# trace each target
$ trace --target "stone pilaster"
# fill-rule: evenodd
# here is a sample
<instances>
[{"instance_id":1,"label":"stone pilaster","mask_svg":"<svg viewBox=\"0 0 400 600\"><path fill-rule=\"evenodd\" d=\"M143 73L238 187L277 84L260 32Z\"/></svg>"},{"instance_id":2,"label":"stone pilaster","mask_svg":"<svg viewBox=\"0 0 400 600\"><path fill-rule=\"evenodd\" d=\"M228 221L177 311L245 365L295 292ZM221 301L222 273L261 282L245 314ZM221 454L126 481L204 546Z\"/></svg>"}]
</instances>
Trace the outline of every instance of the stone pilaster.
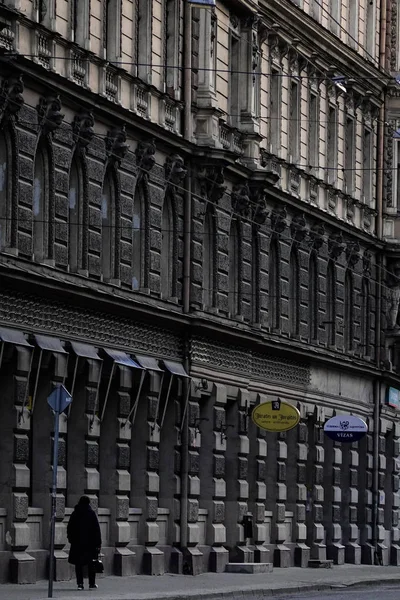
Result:
<instances>
[{"instance_id":1,"label":"stone pilaster","mask_svg":"<svg viewBox=\"0 0 400 600\"><path fill-rule=\"evenodd\" d=\"M310 552L311 559L320 561L326 559L325 533L323 523L323 513L324 491L322 484L323 479L324 451L324 433L318 417L318 409L316 409L317 418L314 418L310 426L310 435L313 442L312 451L308 454L307 470L309 474L308 485L308 508Z\"/></svg>"},{"instance_id":2,"label":"stone pilaster","mask_svg":"<svg viewBox=\"0 0 400 600\"><path fill-rule=\"evenodd\" d=\"M130 394L133 382L133 375L132 370L123 366L120 370L119 384L116 393L117 415L116 421L117 425L116 454L115 491L113 503L115 503L111 515L115 514L115 521L113 518L113 537L115 545L114 564L114 574L121 576L128 576L135 573L135 554L127 548L130 540L129 510L130 506L129 495L131 487L130 465L131 457L130 445L131 437L131 428L125 423L130 411L131 399Z\"/></svg>"},{"instance_id":3,"label":"stone pilaster","mask_svg":"<svg viewBox=\"0 0 400 600\"><path fill-rule=\"evenodd\" d=\"M358 491L359 479L358 475L359 465L359 459L358 444L356 441L347 452L348 481L349 485L348 492L348 519L345 549L345 562L358 565L361 564L361 547L359 544L360 539L358 523Z\"/></svg>"},{"instance_id":4,"label":"stone pilaster","mask_svg":"<svg viewBox=\"0 0 400 600\"><path fill-rule=\"evenodd\" d=\"M373 438L372 433L368 433L366 437L365 446L366 450L365 477L364 495L362 507L364 509L365 519L361 532L362 563L372 565L374 564L374 558L375 550L373 546L372 533L373 496L372 492L373 484ZM369 431L371 432L373 425L373 420L369 419Z\"/></svg>"},{"instance_id":5,"label":"stone pilaster","mask_svg":"<svg viewBox=\"0 0 400 600\"><path fill-rule=\"evenodd\" d=\"M399 487L400 489L399 474L400 466L399 462L400 448L400 424L394 422L393 427L392 458L392 462L391 485L393 497L393 501L391 519L391 542L390 563L393 565L400 566L400 533L399 526L400 500Z\"/></svg>"},{"instance_id":6,"label":"stone pilaster","mask_svg":"<svg viewBox=\"0 0 400 600\"><path fill-rule=\"evenodd\" d=\"M226 463L227 438L226 417L227 391L225 386L218 384L214 384L211 397L213 405L213 445L212 449L213 459L213 497L209 513L209 521L211 521L209 535L211 548L210 553L210 569L215 572L223 572L229 559L229 553L225 547L227 541L226 522L226 498L227 494L226 479L226 471L225 467Z\"/></svg>"},{"instance_id":7,"label":"stone pilaster","mask_svg":"<svg viewBox=\"0 0 400 600\"><path fill-rule=\"evenodd\" d=\"M306 515L307 505L306 469L308 453L308 428L306 423L302 421L297 428L297 446L296 444L297 472L295 518L296 522L295 539L296 544L294 556L295 566L302 567L307 567L310 557L310 548L306 545L307 537Z\"/></svg>"},{"instance_id":8,"label":"stone pilaster","mask_svg":"<svg viewBox=\"0 0 400 600\"><path fill-rule=\"evenodd\" d=\"M287 533L287 529L285 521L286 517L287 485L286 486L287 454L288 454L286 441L287 437L287 433L277 433L276 450L277 455L276 496L277 500L276 511L276 548L274 554L274 565L281 567L289 567L291 561L290 550L285 544Z\"/></svg>"},{"instance_id":9,"label":"stone pilaster","mask_svg":"<svg viewBox=\"0 0 400 600\"><path fill-rule=\"evenodd\" d=\"M164 560L164 554L157 546L159 539L159 528L157 523L159 503L159 491L160 487L159 478L159 466L160 458L159 454L160 434L160 429L156 421L156 406L160 383L160 378L157 372L150 375L151 384L150 393L147 399L148 406L147 417L147 423L148 433L146 443L146 469L144 486L145 498L145 549L143 559L143 568L145 573L151 575L159 575L163 574L165 569ZM142 427L142 424L136 423L136 427Z\"/></svg>"},{"instance_id":10,"label":"stone pilaster","mask_svg":"<svg viewBox=\"0 0 400 600\"><path fill-rule=\"evenodd\" d=\"M254 558L256 562L265 563L270 562L270 551L265 544L270 542L268 535L268 530L265 518L266 484L266 469L267 443L265 437L265 433L258 428L256 442L256 466L255 470L256 480L255 484L256 488L255 510L254 521L254 539L255 545Z\"/></svg>"},{"instance_id":11,"label":"stone pilaster","mask_svg":"<svg viewBox=\"0 0 400 600\"><path fill-rule=\"evenodd\" d=\"M384 492L387 460L386 459L386 440L382 426L381 429L381 435L379 435L378 450L379 448L378 467L378 498L377 521L377 545L378 559L381 565L385 566L389 564L389 549L386 545L385 516L385 490Z\"/></svg>"},{"instance_id":12,"label":"stone pilaster","mask_svg":"<svg viewBox=\"0 0 400 600\"><path fill-rule=\"evenodd\" d=\"M344 553L345 548L342 543L342 526L341 528L342 516L341 506L342 498L342 453L341 446L335 442L332 451L333 455L332 478L332 516L331 537L330 542L327 547L327 557L335 563L340 565L344 563L345 558Z\"/></svg>"},{"instance_id":13,"label":"stone pilaster","mask_svg":"<svg viewBox=\"0 0 400 600\"><path fill-rule=\"evenodd\" d=\"M30 445L30 417L27 408L22 413L22 408L27 399L28 387L28 380L31 361L31 353L33 349L16 346L17 363L13 386L14 402L14 432L12 465L14 473L12 478L11 541L12 556L10 560L10 580L15 583L36 583L36 568L35 559L26 552L30 542L30 536L29 527L27 523L29 502L28 495L30 487L29 451Z\"/></svg>"}]
</instances>

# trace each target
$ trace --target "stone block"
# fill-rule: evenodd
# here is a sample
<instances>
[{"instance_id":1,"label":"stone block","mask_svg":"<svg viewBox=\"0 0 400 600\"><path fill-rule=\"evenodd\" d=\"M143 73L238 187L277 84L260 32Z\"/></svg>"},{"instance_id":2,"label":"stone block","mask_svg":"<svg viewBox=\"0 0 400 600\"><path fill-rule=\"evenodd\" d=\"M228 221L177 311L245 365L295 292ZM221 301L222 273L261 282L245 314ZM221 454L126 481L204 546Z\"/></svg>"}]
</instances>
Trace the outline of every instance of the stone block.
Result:
<instances>
[{"instance_id":1,"label":"stone block","mask_svg":"<svg viewBox=\"0 0 400 600\"><path fill-rule=\"evenodd\" d=\"M221 523L213 523L211 527L211 545L215 546L222 545L226 543L226 527Z\"/></svg>"},{"instance_id":2,"label":"stone block","mask_svg":"<svg viewBox=\"0 0 400 600\"><path fill-rule=\"evenodd\" d=\"M287 530L286 524L282 523L277 523L276 526L276 538L278 543L286 542Z\"/></svg>"},{"instance_id":3,"label":"stone block","mask_svg":"<svg viewBox=\"0 0 400 600\"><path fill-rule=\"evenodd\" d=\"M257 460L256 463L257 471L256 476L257 480L261 481L265 481L266 477L267 470L266 468L266 464L264 460Z\"/></svg>"},{"instance_id":4,"label":"stone block","mask_svg":"<svg viewBox=\"0 0 400 600\"><path fill-rule=\"evenodd\" d=\"M158 473L154 472L146 472L146 489L147 493L152 494L157 494L159 491L159 477Z\"/></svg>"},{"instance_id":5,"label":"stone block","mask_svg":"<svg viewBox=\"0 0 400 600\"><path fill-rule=\"evenodd\" d=\"M120 492L124 492L129 493L131 489L131 477L129 471L123 470L117 470L116 475L117 475L116 480L117 491Z\"/></svg>"},{"instance_id":6,"label":"stone block","mask_svg":"<svg viewBox=\"0 0 400 600\"><path fill-rule=\"evenodd\" d=\"M65 523L57 522L55 524L55 547L58 548L63 548L67 543L67 531Z\"/></svg>"},{"instance_id":7,"label":"stone block","mask_svg":"<svg viewBox=\"0 0 400 600\"><path fill-rule=\"evenodd\" d=\"M114 555L114 575L122 577L128 577L132 576L136 574L136 554L127 548L122 548L116 547Z\"/></svg>"},{"instance_id":8,"label":"stone block","mask_svg":"<svg viewBox=\"0 0 400 600\"><path fill-rule=\"evenodd\" d=\"M285 518L285 505L283 504L277 504L276 507L276 520L279 522L284 522Z\"/></svg>"},{"instance_id":9,"label":"stone block","mask_svg":"<svg viewBox=\"0 0 400 600\"><path fill-rule=\"evenodd\" d=\"M342 450L338 448L333 448L333 464L336 465L341 465L342 463Z\"/></svg>"},{"instance_id":10,"label":"stone block","mask_svg":"<svg viewBox=\"0 0 400 600\"><path fill-rule=\"evenodd\" d=\"M214 430L219 431L223 430L226 424L226 415L225 410L224 408L214 407Z\"/></svg>"},{"instance_id":11,"label":"stone block","mask_svg":"<svg viewBox=\"0 0 400 600\"><path fill-rule=\"evenodd\" d=\"M250 444L249 439L247 436L241 435L239 437L239 453L244 455L248 455L250 450Z\"/></svg>"},{"instance_id":12,"label":"stone block","mask_svg":"<svg viewBox=\"0 0 400 600\"><path fill-rule=\"evenodd\" d=\"M337 565L343 565L345 561L345 546L338 542L336 542L327 546L327 558L334 561L332 562Z\"/></svg>"},{"instance_id":13,"label":"stone block","mask_svg":"<svg viewBox=\"0 0 400 600\"><path fill-rule=\"evenodd\" d=\"M257 498L259 500L265 500L266 498L266 494L267 490L266 488L266 484L262 482L256 482Z\"/></svg>"},{"instance_id":14,"label":"stone block","mask_svg":"<svg viewBox=\"0 0 400 600\"><path fill-rule=\"evenodd\" d=\"M335 541L340 541L342 537L342 528L340 524L338 523L334 523L331 530L332 538Z\"/></svg>"},{"instance_id":15,"label":"stone block","mask_svg":"<svg viewBox=\"0 0 400 600\"><path fill-rule=\"evenodd\" d=\"M150 545L151 546L155 545L158 543L159 539L159 528L157 523L153 521L149 522L148 520L146 523L146 546Z\"/></svg>"},{"instance_id":16,"label":"stone block","mask_svg":"<svg viewBox=\"0 0 400 600\"><path fill-rule=\"evenodd\" d=\"M305 484L306 480L306 465L302 463L299 463L297 467L297 480L299 484Z\"/></svg>"},{"instance_id":17,"label":"stone block","mask_svg":"<svg viewBox=\"0 0 400 600\"><path fill-rule=\"evenodd\" d=\"M27 494L23 493L13 493L13 519L20 521L25 521L28 517L28 508L29 502Z\"/></svg>"},{"instance_id":18,"label":"stone block","mask_svg":"<svg viewBox=\"0 0 400 600\"><path fill-rule=\"evenodd\" d=\"M214 430L213 434L214 438L214 450L220 452L225 452L227 447L227 441L225 437L219 432Z\"/></svg>"},{"instance_id":19,"label":"stone block","mask_svg":"<svg viewBox=\"0 0 400 600\"><path fill-rule=\"evenodd\" d=\"M360 466L359 465L359 455L358 451L354 450L350 450L350 462L351 466L356 467Z\"/></svg>"},{"instance_id":20,"label":"stone block","mask_svg":"<svg viewBox=\"0 0 400 600\"><path fill-rule=\"evenodd\" d=\"M221 455L214 455L214 476L217 477L224 477L225 475L225 457Z\"/></svg>"},{"instance_id":21,"label":"stone block","mask_svg":"<svg viewBox=\"0 0 400 600\"><path fill-rule=\"evenodd\" d=\"M199 510L199 504L198 500L189 498L188 501L188 521L191 523L197 522L198 518Z\"/></svg>"},{"instance_id":22,"label":"stone block","mask_svg":"<svg viewBox=\"0 0 400 600\"><path fill-rule=\"evenodd\" d=\"M126 444L117 444L117 469L124 469L129 470L130 466L130 449L128 445Z\"/></svg>"},{"instance_id":23,"label":"stone block","mask_svg":"<svg viewBox=\"0 0 400 600\"><path fill-rule=\"evenodd\" d=\"M25 552L16 552L11 555L9 565L10 583L21 584L31 584L36 583L36 562L34 558Z\"/></svg>"},{"instance_id":24,"label":"stone block","mask_svg":"<svg viewBox=\"0 0 400 600\"><path fill-rule=\"evenodd\" d=\"M97 467L99 463L99 447L97 442L93 441L87 441L85 442L86 452L86 466L89 467Z\"/></svg>"},{"instance_id":25,"label":"stone block","mask_svg":"<svg viewBox=\"0 0 400 600\"><path fill-rule=\"evenodd\" d=\"M239 486L239 493L238 495L240 499L247 499L249 496L249 486L248 481L242 480L241 480L238 482Z\"/></svg>"},{"instance_id":26,"label":"stone block","mask_svg":"<svg viewBox=\"0 0 400 600\"><path fill-rule=\"evenodd\" d=\"M146 498L146 509L147 519L150 520L156 520L158 515L158 499L155 497L150 497L150 496Z\"/></svg>"},{"instance_id":27,"label":"stone block","mask_svg":"<svg viewBox=\"0 0 400 600\"><path fill-rule=\"evenodd\" d=\"M286 463L282 462L278 462L277 467L277 477L278 481L283 482L287 481L286 480Z\"/></svg>"},{"instance_id":28,"label":"stone block","mask_svg":"<svg viewBox=\"0 0 400 600\"><path fill-rule=\"evenodd\" d=\"M257 441L257 453L258 457L263 458L267 456L267 444L266 440L258 438Z\"/></svg>"},{"instance_id":29,"label":"stone block","mask_svg":"<svg viewBox=\"0 0 400 600\"><path fill-rule=\"evenodd\" d=\"M225 568L229 561L229 553L227 549L220 547L212 547L210 551L209 562L209 568L211 572L220 573L224 572Z\"/></svg>"},{"instance_id":30,"label":"stone block","mask_svg":"<svg viewBox=\"0 0 400 600\"><path fill-rule=\"evenodd\" d=\"M399 493L395 492L397 493L393 493L392 496L393 508L399 508L400 506L400 497Z\"/></svg>"},{"instance_id":31,"label":"stone block","mask_svg":"<svg viewBox=\"0 0 400 600\"><path fill-rule=\"evenodd\" d=\"M274 551L274 566L282 568L287 568L291 566L291 554L290 549L282 544L278 543Z\"/></svg>"},{"instance_id":32,"label":"stone block","mask_svg":"<svg viewBox=\"0 0 400 600\"><path fill-rule=\"evenodd\" d=\"M67 474L65 468L61 466L58 466L57 471L57 489L62 490L66 490L67 486Z\"/></svg>"},{"instance_id":33,"label":"stone block","mask_svg":"<svg viewBox=\"0 0 400 600\"><path fill-rule=\"evenodd\" d=\"M247 458L242 457L238 457L237 463L238 465L238 479L241 480L246 480L248 476L248 462Z\"/></svg>"},{"instance_id":34,"label":"stone block","mask_svg":"<svg viewBox=\"0 0 400 600\"><path fill-rule=\"evenodd\" d=\"M239 544L232 550L230 556L231 562L236 562L241 564L246 563L250 563L254 562L254 551L251 547Z\"/></svg>"},{"instance_id":35,"label":"stone block","mask_svg":"<svg viewBox=\"0 0 400 600\"><path fill-rule=\"evenodd\" d=\"M323 466L319 465L316 465L314 469L315 477L315 482L317 485L321 485L323 484L324 476L324 470Z\"/></svg>"},{"instance_id":36,"label":"stone block","mask_svg":"<svg viewBox=\"0 0 400 600\"><path fill-rule=\"evenodd\" d=\"M310 548L306 544L302 543L298 543L295 548L294 553L294 565L297 567L304 568L308 567L310 558Z\"/></svg>"},{"instance_id":37,"label":"stone block","mask_svg":"<svg viewBox=\"0 0 400 600\"><path fill-rule=\"evenodd\" d=\"M317 542L322 541L324 538L324 528L322 524L320 523L314 523L313 528L313 539Z\"/></svg>"},{"instance_id":38,"label":"stone block","mask_svg":"<svg viewBox=\"0 0 400 600\"><path fill-rule=\"evenodd\" d=\"M195 496L199 496L200 494L200 481L199 477L195 476L189 476L189 495Z\"/></svg>"},{"instance_id":39,"label":"stone block","mask_svg":"<svg viewBox=\"0 0 400 600\"><path fill-rule=\"evenodd\" d=\"M394 566L400 566L400 546L397 544L392 544L391 548L390 549L390 564Z\"/></svg>"},{"instance_id":40,"label":"stone block","mask_svg":"<svg viewBox=\"0 0 400 600\"><path fill-rule=\"evenodd\" d=\"M158 471L159 469L159 449L155 447L148 447L147 450L147 467L148 471Z\"/></svg>"},{"instance_id":41,"label":"stone block","mask_svg":"<svg viewBox=\"0 0 400 600\"><path fill-rule=\"evenodd\" d=\"M22 464L13 464L14 476L13 486L18 489L29 489L30 485L30 469L26 465Z\"/></svg>"},{"instance_id":42,"label":"stone block","mask_svg":"<svg viewBox=\"0 0 400 600\"><path fill-rule=\"evenodd\" d=\"M13 459L15 463L26 463L29 459L29 439L27 435L21 434L14 434L14 448Z\"/></svg>"},{"instance_id":43,"label":"stone block","mask_svg":"<svg viewBox=\"0 0 400 600\"><path fill-rule=\"evenodd\" d=\"M57 549L54 553L54 581L69 581L71 578L71 571L70 566L68 562L68 554Z\"/></svg>"},{"instance_id":44,"label":"stone block","mask_svg":"<svg viewBox=\"0 0 400 600\"><path fill-rule=\"evenodd\" d=\"M305 523L297 523L295 527L295 533L297 541L298 542L302 542L306 541L307 537L307 528Z\"/></svg>"},{"instance_id":45,"label":"stone block","mask_svg":"<svg viewBox=\"0 0 400 600\"><path fill-rule=\"evenodd\" d=\"M225 498L226 496L226 483L224 479L218 478L213 478L214 486L214 494L213 494L215 498Z\"/></svg>"},{"instance_id":46,"label":"stone block","mask_svg":"<svg viewBox=\"0 0 400 600\"><path fill-rule=\"evenodd\" d=\"M299 502L303 502L307 501L307 490L306 485L302 484L297 484L297 499Z\"/></svg>"},{"instance_id":47,"label":"stone block","mask_svg":"<svg viewBox=\"0 0 400 600\"><path fill-rule=\"evenodd\" d=\"M314 501L317 502L323 502L324 500L324 489L322 485L314 485L314 491L313 489L314 497Z\"/></svg>"},{"instance_id":48,"label":"stone block","mask_svg":"<svg viewBox=\"0 0 400 600\"><path fill-rule=\"evenodd\" d=\"M146 547L143 556L143 570L145 574L150 575L163 575L165 571L164 562L164 554L159 548L151 547Z\"/></svg>"},{"instance_id":49,"label":"stone block","mask_svg":"<svg viewBox=\"0 0 400 600\"><path fill-rule=\"evenodd\" d=\"M277 455L278 459L287 459L287 444L286 442L278 441L277 444Z\"/></svg>"},{"instance_id":50,"label":"stone block","mask_svg":"<svg viewBox=\"0 0 400 600\"><path fill-rule=\"evenodd\" d=\"M264 563L257 562L253 563L228 563L225 568L225 572L229 573L248 574L257 574L270 573L273 569L273 565L270 563Z\"/></svg>"},{"instance_id":51,"label":"stone block","mask_svg":"<svg viewBox=\"0 0 400 600\"><path fill-rule=\"evenodd\" d=\"M100 488L100 475L99 471L95 468L90 467L86 467L85 469L86 481L85 488L89 491L97 492Z\"/></svg>"},{"instance_id":52,"label":"stone block","mask_svg":"<svg viewBox=\"0 0 400 600\"><path fill-rule=\"evenodd\" d=\"M192 546L198 544L200 540L200 532L199 527L197 523L188 523L187 528L187 536L188 544Z\"/></svg>"},{"instance_id":53,"label":"stone block","mask_svg":"<svg viewBox=\"0 0 400 600\"><path fill-rule=\"evenodd\" d=\"M127 496L123 495L117 495L116 498L116 519L119 520L128 520L129 516L129 499Z\"/></svg>"},{"instance_id":54,"label":"stone block","mask_svg":"<svg viewBox=\"0 0 400 600\"><path fill-rule=\"evenodd\" d=\"M303 504L297 504L296 507L296 520L299 522L305 522L306 518L306 506Z\"/></svg>"},{"instance_id":55,"label":"stone block","mask_svg":"<svg viewBox=\"0 0 400 600\"><path fill-rule=\"evenodd\" d=\"M256 523L255 525L254 523L253 533L254 539L257 544L263 544L267 539L267 527L265 524L261 523Z\"/></svg>"},{"instance_id":56,"label":"stone block","mask_svg":"<svg viewBox=\"0 0 400 600\"><path fill-rule=\"evenodd\" d=\"M276 484L277 490L277 500L281 501L285 501L287 498L287 486L283 483L278 483Z\"/></svg>"}]
</instances>

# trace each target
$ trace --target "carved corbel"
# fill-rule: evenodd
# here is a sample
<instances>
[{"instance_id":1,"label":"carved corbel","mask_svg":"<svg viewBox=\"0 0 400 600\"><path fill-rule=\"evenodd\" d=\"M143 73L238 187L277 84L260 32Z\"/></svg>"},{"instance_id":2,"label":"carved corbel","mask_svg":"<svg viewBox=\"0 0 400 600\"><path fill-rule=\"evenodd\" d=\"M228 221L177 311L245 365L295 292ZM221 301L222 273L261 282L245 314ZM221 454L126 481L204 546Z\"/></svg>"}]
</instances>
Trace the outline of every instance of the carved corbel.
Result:
<instances>
[{"instance_id":1,"label":"carved corbel","mask_svg":"<svg viewBox=\"0 0 400 600\"><path fill-rule=\"evenodd\" d=\"M151 139L149 142L141 141L138 145L135 152L136 158L136 162L138 169L138 173L137 177L139 181L142 178L148 178L150 172L154 166L156 161L155 157L156 149L155 140Z\"/></svg>"},{"instance_id":2,"label":"carved corbel","mask_svg":"<svg viewBox=\"0 0 400 600\"><path fill-rule=\"evenodd\" d=\"M295 243L299 244L304 241L308 233L306 225L306 221L304 215L305 214L299 214L294 216L290 225L290 230L292 239Z\"/></svg>"},{"instance_id":3,"label":"carved corbel","mask_svg":"<svg viewBox=\"0 0 400 600\"><path fill-rule=\"evenodd\" d=\"M94 125L95 123L93 113L89 111L83 111L78 115L76 115L72 124L73 138L76 145L81 149L86 149L92 140L94 136Z\"/></svg>"},{"instance_id":4,"label":"carved corbel","mask_svg":"<svg viewBox=\"0 0 400 600\"><path fill-rule=\"evenodd\" d=\"M251 190L252 214L252 218L253 222L257 225L264 225L269 214L267 207L267 188L262 184L257 187Z\"/></svg>"},{"instance_id":5,"label":"carved corbel","mask_svg":"<svg viewBox=\"0 0 400 600\"><path fill-rule=\"evenodd\" d=\"M372 275L371 274L372 255L369 249L365 249L362 259L363 267L363 271L364 275L368 276Z\"/></svg>"},{"instance_id":6,"label":"carved corbel","mask_svg":"<svg viewBox=\"0 0 400 600\"><path fill-rule=\"evenodd\" d=\"M184 168L184 161L182 157L176 153L171 156L167 157L164 167L165 177L166 181L167 189L168 190L175 194L185 178L188 170Z\"/></svg>"},{"instance_id":7,"label":"carved corbel","mask_svg":"<svg viewBox=\"0 0 400 600\"><path fill-rule=\"evenodd\" d=\"M18 114L24 104L23 91L24 93L24 84L22 78L22 74L2 81L0 93L0 121L6 120L9 117L13 117L18 118Z\"/></svg>"},{"instance_id":8,"label":"carved corbel","mask_svg":"<svg viewBox=\"0 0 400 600\"><path fill-rule=\"evenodd\" d=\"M249 188L247 184L238 184L233 187L231 197L232 209L234 213L238 214L243 217L248 217L250 213L250 192Z\"/></svg>"},{"instance_id":9,"label":"carved corbel","mask_svg":"<svg viewBox=\"0 0 400 600\"><path fill-rule=\"evenodd\" d=\"M329 237L328 244L328 249L330 257L334 260L338 259L345 249L345 247L341 233L334 233Z\"/></svg>"},{"instance_id":10,"label":"carved corbel","mask_svg":"<svg viewBox=\"0 0 400 600\"><path fill-rule=\"evenodd\" d=\"M319 251L323 245L325 240L325 228L323 223L315 223L309 232L310 242L311 248L314 250Z\"/></svg>"},{"instance_id":11,"label":"carved corbel","mask_svg":"<svg viewBox=\"0 0 400 600\"><path fill-rule=\"evenodd\" d=\"M271 226L272 232L279 235L284 232L287 226L287 222L286 220L287 216L287 212L285 207L275 207L271 214Z\"/></svg>"},{"instance_id":12,"label":"carved corbel","mask_svg":"<svg viewBox=\"0 0 400 600\"><path fill-rule=\"evenodd\" d=\"M360 246L358 241L351 241L347 243L346 248L346 257L348 264L349 268L354 268L357 263L359 262L360 258Z\"/></svg>"},{"instance_id":13,"label":"carved corbel","mask_svg":"<svg viewBox=\"0 0 400 600\"><path fill-rule=\"evenodd\" d=\"M46 136L55 132L61 125L64 119L65 115L61 113L62 105L59 95L52 97L41 98L37 109L39 120L39 124L42 134Z\"/></svg>"},{"instance_id":14,"label":"carved corbel","mask_svg":"<svg viewBox=\"0 0 400 600\"><path fill-rule=\"evenodd\" d=\"M118 126L113 128L112 130L107 133L105 140L106 151L109 162L115 164L119 165L124 159L129 149L129 144L126 143L127 137L125 126L125 123L122 127Z\"/></svg>"},{"instance_id":15,"label":"carved corbel","mask_svg":"<svg viewBox=\"0 0 400 600\"><path fill-rule=\"evenodd\" d=\"M221 166L202 166L196 175L200 186L200 193L202 197L206 198L215 203L218 203L222 198L227 188L224 184L224 168Z\"/></svg>"}]
</instances>

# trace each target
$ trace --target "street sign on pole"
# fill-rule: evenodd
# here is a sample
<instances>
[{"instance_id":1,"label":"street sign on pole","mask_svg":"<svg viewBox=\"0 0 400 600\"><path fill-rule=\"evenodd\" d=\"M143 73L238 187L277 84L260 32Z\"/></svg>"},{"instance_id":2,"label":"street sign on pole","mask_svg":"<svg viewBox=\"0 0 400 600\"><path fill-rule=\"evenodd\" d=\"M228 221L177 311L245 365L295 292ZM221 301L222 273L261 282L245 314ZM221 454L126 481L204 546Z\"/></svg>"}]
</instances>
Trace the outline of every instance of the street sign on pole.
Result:
<instances>
[{"instance_id":1,"label":"street sign on pole","mask_svg":"<svg viewBox=\"0 0 400 600\"><path fill-rule=\"evenodd\" d=\"M53 454L53 477L52 486L51 509L51 521L50 544L49 571L48 598L53 598L54 567L55 526L56 518L57 481L58 456L59 434L59 419L60 415L72 403L72 398L66 389L63 385L58 385L48 397L47 402L54 412L54 431Z\"/></svg>"}]
</instances>

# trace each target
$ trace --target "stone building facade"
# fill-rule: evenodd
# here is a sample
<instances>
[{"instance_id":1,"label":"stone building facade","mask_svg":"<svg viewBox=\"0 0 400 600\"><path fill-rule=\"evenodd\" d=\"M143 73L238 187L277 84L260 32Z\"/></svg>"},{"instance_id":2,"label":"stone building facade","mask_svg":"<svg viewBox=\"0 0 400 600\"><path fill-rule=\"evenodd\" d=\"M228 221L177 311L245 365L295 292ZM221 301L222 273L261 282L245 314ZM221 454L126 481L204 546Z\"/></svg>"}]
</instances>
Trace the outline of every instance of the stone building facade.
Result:
<instances>
[{"instance_id":1,"label":"stone building facade","mask_svg":"<svg viewBox=\"0 0 400 600\"><path fill-rule=\"evenodd\" d=\"M399 562L399 428L393 409L380 404L388 384L396 386L396 367L382 362L387 309L397 322L396 294L381 279L384 255L382 197L382 102L389 71L381 64L380 25L380 2L217 0L215 8L193 6L182 0L9 0L0 3L1 90L0 103L0 378L2 409L0 424L0 581L32 582L46 576L48 558L53 417L46 400L54 385L62 382L73 395L72 407L60 420L56 539L56 578L68 578L66 525L80 494L89 494L101 521L105 570L114 574L221 571L229 560L307 566L310 558L354 563ZM248 416L255 403L278 397L293 403L301 410L301 424L285 435L258 431ZM324 436L323 425L332 415L350 413L363 417L370 427L366 439L350 446L335 444ZM253 528L245 531L243 516L251 516Z\"/></svg>"}]
</instances>

